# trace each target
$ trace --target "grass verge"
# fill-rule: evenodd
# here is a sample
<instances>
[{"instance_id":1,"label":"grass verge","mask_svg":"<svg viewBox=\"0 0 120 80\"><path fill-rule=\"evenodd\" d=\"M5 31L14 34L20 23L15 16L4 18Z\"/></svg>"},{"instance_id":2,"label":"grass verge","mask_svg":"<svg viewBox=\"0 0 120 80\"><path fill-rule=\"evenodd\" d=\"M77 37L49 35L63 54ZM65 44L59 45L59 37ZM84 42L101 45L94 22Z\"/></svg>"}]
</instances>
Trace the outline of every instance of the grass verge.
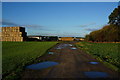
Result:
<instances>
[{"instance_id":1,"label":"grass verge","mask_svg":"<svg viewBox=\"0 0 120 80\"><path fill-rule=\"evenodd\" d=\"M120 73L120 50L119 49L120 43L96 43L84 42L80 42L76 44L77 47L81 49L82 49L88 53L92 55L98 60L105 64L107 66L115 70L115 71L119 71Z\"/></svg>"},{"instance_id":2,"label":"grass verge","mask_svg":"<svg viewBox=\"0 0 120 80\"><path fill-rule=\"evenodd\" d=\"M32 62L37 58L45 54L46 51L56 44L58 43L56 42L3 42L2 45L2 69L3 71L2 72L3 78L8 80L8 79L10 80L19 78L18 75L19 74L22 72L23 68L26 64L28 64Z\"/></svg>"}]
</instances>

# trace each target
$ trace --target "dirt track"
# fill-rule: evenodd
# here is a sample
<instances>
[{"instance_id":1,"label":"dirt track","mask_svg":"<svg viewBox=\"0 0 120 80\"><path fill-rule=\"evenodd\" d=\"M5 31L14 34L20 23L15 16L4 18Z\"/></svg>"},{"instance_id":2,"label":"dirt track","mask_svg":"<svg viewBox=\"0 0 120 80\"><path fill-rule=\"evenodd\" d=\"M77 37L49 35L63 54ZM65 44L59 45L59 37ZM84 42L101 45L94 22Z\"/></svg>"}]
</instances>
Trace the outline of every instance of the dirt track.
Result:
<instances>
[{"instance_id":1,"label":"dirt track","mask_svg":"<svg viewBox=\"0 0 120 80\"><path fill-rule=\"evenodd\" d=\"M76 78L74 79L80 78L78 79L90 78L84 74L86 73L84 72L91 72L95 71L100 72L104 72L108 74L108 76L104 78L107 78L105 79L111 78L109 79L116 78L114 79L116 80L117 77L118 79L118 73L109 68L92 57L91 55L87 54L83 51L79 49L78 48L73 50L71 49L74 45L75 44L71 43L73 46L66 46L66 43L63 43L56 45L54 48L50 49L50 52L54 52L54 54L47 54L39 58L40 60L47 61L54 61L59 63L58 65L44 69L40 70L36 70L26 69L25 70L23 73L22 78L22 80L26 79L30 80L30 79L32 80L36 78L63 78L63 79L67 78L71 79ZM91 64L88 62L98 62L98 64ZM58 47L62 47L61 49L57 49ZM104 79L99 79L102 80Z\"/></svg>"}]
</instances>

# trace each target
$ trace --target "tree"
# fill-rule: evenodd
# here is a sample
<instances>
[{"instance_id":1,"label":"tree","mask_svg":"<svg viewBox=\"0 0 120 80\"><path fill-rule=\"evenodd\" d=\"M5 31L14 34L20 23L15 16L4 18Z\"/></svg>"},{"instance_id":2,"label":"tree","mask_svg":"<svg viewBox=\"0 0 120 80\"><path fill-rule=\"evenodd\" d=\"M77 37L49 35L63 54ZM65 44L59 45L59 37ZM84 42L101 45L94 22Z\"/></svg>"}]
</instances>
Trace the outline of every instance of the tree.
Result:
<instances>
[{"instance_id":1,"label":"tree","mask_svg":"<svg viewBox=\"0 0 120 80\"><path fill-rule=\"evenodd\" d=\"M120 4L118 7L118 24L120 27ZM120 3L120 2L119 1L119 3Z\"/></svg>"},{"instance_id":2,"label":"tree","mask_svg":"<svg viewBox=\"0 0 120 80\"><path fill-rule=\"evenodd\" d=\"M115 8L111 14L109 16L109 22L107 23L111 24L120 25L120 6L117 7L119 8Z\"/></svg>"},{"instance_id":3,"label":"tree","mask_svg":"<svg viewBox=\"0 0 120 80\"><path fill-rule=\"evenodd\" d=\"M119 42L120 40L120 36L119 38L120 33L119 29L120 31L120 27L115 25L107 25L102 28L102 29L91 32L89 35L86 35L86 41L99 42Z\"/></svg>"},{"instance_id":4,"label":"tree","mask_svg":"<svg viewBox=\"0 0 120 80\"><path fill-rule=\"evenodd\" d=\"M102 29L91 32L89 35L86 35L86 39L87 41L100 42L119 42L120 40L120 6L117 7L119 8L115 8L113 12L110 14L109 19L109 25L104 26Z\"/></svg>"}]
</instances>

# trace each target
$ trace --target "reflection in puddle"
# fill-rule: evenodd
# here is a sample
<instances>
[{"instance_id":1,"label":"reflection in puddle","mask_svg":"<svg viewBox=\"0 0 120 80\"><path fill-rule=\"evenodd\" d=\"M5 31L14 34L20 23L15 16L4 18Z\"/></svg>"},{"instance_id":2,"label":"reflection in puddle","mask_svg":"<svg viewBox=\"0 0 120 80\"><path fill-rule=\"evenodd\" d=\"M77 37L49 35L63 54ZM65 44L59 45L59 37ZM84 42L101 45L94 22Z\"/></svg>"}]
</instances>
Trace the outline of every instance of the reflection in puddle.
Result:
<instances>
[{"instance_id":1,"label":"reflection in puddle","mask_svg":"<svg viewBox=\"0 0 120 80\"><path fill-rule=\"evenodd\" d=\"M59 64L60 63L49 61L45 61L47 62L42 62L37 64L33 64L26 67L28 69L34 69L32 70L42 69L54 66Z\"/></svg>"},{"instance_id":2,"label":"reflection in puddle","mask_svg":"<svg viewBox=\"0 0 120 80\"><path fill-rule=\"evenodd\" d=\"M58 49L62 49L59 47L55 48Z\"/></svg>"},{"instance_id":3,"label":"reflection in puddle","mask_svg":"<svg viewBox=\"0 0 120 80\"><path fill-rule=\"evenodd\" d=\"M88 62L91 64L99 64L99 62Z\"/></svg>"},{"instance_id":4,"label":"reflection in puddle","mask_svg":"<svg viewBox=\"0 0 120 80\"><path fill-rule=\"evenodd\" d=\"M48 54L54 54L54 52L48 52Z\"/></svg>"},{"instance_id":5,"label":"reflection in puddle","mask_svg":"<svg viewBox=\"0 0 120 80\"><path fill-rule=\"evenodd\" d=\"M69 44L69 46L74 46L71 44Z\"/></svg>"},{"instance_id":6,"label":"reflection in puddle","mask_svg":"<svg viewBox=\"0 0 120 80\"><path fill-rule=\"evenodd\" d=\"M67 47L69 45L67 44L63 44L64 47Z\"/></svg>"},{"instance_id":7,"label":"reflection in puddle","mask_svg":"<svg viewBox=\"0 0 120 80\"><path fill-rule=\"evenodd\" d=\"M89 78L104 78L108 77L108 74L104 72L96 72L92 71L90 72L84 72L85 75Z\"/></svg>"},{"instance_id":8,"label":"reflection in puddle","mask_svg":"<svg viewBox=\"0 0 120 80\"><path fill-rule=\"evenodd\" d=\"M70 46L74 46L71 44L63 44L59 45L56 49L62 49Z\"/></svg>"},{"instance_id":9,"label":"reflection in puddle","mask_svg":"<svg viewBox=\"0 0 120 80\"><path fill-rule=\"evenodd\" d=\"M70 48L74 50L76 49L78 49L74 47Z\"/></svg>"}]
</instances>

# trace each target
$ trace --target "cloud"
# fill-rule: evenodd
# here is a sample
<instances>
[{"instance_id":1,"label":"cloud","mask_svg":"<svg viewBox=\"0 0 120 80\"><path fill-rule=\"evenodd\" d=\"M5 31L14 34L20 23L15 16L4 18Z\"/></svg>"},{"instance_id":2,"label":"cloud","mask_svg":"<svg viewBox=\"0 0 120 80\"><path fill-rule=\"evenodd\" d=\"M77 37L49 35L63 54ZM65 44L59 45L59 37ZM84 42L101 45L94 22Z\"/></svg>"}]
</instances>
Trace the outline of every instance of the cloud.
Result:
<instances>
[{"instance_id":1,"label":"cloud","mask_svg":"<svg viewBox=\"0 0 120 80\"><path fill-rule=\"evenodd\" d=\"M84 30L88 31L94 31L99 29L96 28L88 28Z\"/></svg>"},{"instance_id":2,"label":"cloud","mask_svg":"<svg viewBox=\"0 0 120 80\"><path fill-rule=\"evenodd\" d=\"M84 37L84 34L87 32L81 33L83 32L62 32L61 34L60 32L58 36L63 37Z\"/></svg>"},{"instance_id":3,"label":"cloud","mask_svg":"<svg viewBox=\"0 0 120 80\"><path fill-rule=\"evenodd\" d=\"M35 25L25 25L20 27L26 27L28 29L32 30L33 29L39 31L48 31L46 32L50 31L54 32L53 31L55 32L56 31L58 32L58 30L53 30L55 29L50 28L50 30L47 26Z\"/></svg>"},{"instance_id":4,"label":"cloud","mask_svg":"<svg viewBox=\"0 0 120 80\"><path fill-rule=\"evenodd\" d=\"M5 19L1 20L3 19L0 19L0 23L1 27L5 27L12 26L10 27L18 26L25 27L30 30L34 30L32 29L36 30L45 31L55 31L57 30L49 29L45 26L43 26L35 24L28 24L30 25L26 24L17 24L9 20Z\"/></svg>"},{"instance_id":5,"label":"cloud","mask_svg":"<svg viewBox=\"0 0 120 80\"><path fill-rule=\"evenodd\" d=\"M0 25L13 26L18 26L18 24L16 24L8 20L3 19L3 21L1 18L0 23Z\"/></svg>"},{"instance_id":6,"label":"cloud","mask_svg":"<svg viewBox=\"0 0 120 80\"><path fill-rule=\"evenodd\" d=\"M88 24L81 25L78 27L86 27L97 24L95 23L90 23Z\"/></svg>"},{"instance_id":7,"label":"cloud","mask_svg":"<svg viewBox=\"0 0 120 80\"><path fill-rule=\"evenodd\" d=\"M39 28L44 26L38 25L30 24L32 25L20 25L23 27L28 27Z\"/></svg>"},{"instance_id":8,"label":"cloud","mask_svg":"<svg viewBox=\"0 0 120 80\"><path fill-rule=\"evenodd\" d=\"M37 28L41 28L45 26L31 24L30 25L24 24L17 24L9 20L5 19L1 20L3 19L0 19L0 25L5 26L3 27L12 26L17 26L26 27Z\"/></svg>"},{"instance_id":9,"label":"cloud","mask_svg":"<svg viewBox=\"0 0 120 80\"><path fill-rule=\"evenodd\" d=\"M39 30L48 31L56 31L58 30L46 29L41 29Z\"/></svg>"}]
</instances>

